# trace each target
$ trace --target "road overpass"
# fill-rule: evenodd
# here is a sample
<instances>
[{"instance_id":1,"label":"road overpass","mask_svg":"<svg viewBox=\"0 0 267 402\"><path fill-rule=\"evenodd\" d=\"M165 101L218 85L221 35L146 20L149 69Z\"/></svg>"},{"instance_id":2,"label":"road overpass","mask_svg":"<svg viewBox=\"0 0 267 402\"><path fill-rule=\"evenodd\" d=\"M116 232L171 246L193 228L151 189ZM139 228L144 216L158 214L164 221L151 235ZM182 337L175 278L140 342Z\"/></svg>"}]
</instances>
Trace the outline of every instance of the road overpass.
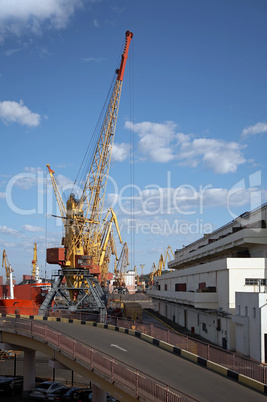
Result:
<instances>
[{"instance_id":1,"label":"road overpass","mask_svg":"<svg viewBox=\"0 0 267 402\"><path fill-rule=\"evenodd\" d=\"M35 350L40 351L87 378L88 382L93 382L93 400L100 402L105 400L105 392L109 392L121 401L147 400L156 401L196 400L203 401L235 401L240 400L261 401L266 400L266 396L214 372L156 346L145 336L131 336L124 332L131 332L117 327L105 326L100 327L93 323L81 322L75 323L63 322L56 319L48 321L6 317L0 318L1 342L17 346L25 349L24 369L25 379L25 390L33 388L35 376L34 367Z\"/></svg>"}]
</instances>

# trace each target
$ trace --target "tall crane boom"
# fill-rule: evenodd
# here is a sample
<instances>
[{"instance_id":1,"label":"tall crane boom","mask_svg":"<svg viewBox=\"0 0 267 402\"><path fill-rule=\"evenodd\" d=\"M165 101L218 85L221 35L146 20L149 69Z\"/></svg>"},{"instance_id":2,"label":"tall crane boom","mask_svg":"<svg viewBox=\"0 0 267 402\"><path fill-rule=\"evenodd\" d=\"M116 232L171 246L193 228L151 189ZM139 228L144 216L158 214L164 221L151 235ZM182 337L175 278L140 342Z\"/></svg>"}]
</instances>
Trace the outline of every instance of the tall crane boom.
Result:
<instances>
[{"instance_id":1,"label":"tall crane boom","mask_svg":"<svg viewBox=\"0 0 267 402\"><path fill-rule=\"evenodd\" d=\"M101 267L106 276L108 266L109 256L112 252L113 247L112 224L115 224L121 242L116 215L112 208L107 212L112 214L110 220L104 219L104 224L101 223L110 164L122 87L124 72L130 44L133 34L127 30L123 53L121 57L120 67L116 71L117 75L112 93L107 108L88 174L87 175L81 197L77 198L71 193L65 208L54 177L54 171L47 165L65 228L65 235L62 242L63 248L47 249L47 262L53 264L58 263L62 268L62 280L65 276L70 296L71 308L74 308L75 301L81 305L86 298L87 293L95 294L97 286L95 281L91 280L91 276L96 275L100 281ZM102 306L101 296L94 296L98 306ZM55 291L60 291L60 280Z\"/></svg>"},{"instance_id":2,"label":"tall crane boom","mask_svg":"<svg viewBox=\"0 0 267 402\"><path fill-rule=\"evenodd\" d=\"M84 245L86 250L91 249L90 244L96 243L96 237L98 234L98 230L101 219L110 165L112 149L114 140L117 119L121 94L124 72L130 44L133 34L127 30L125 45L121 59L120 68L116 71L117 77L101 130L91 166L80 200L77 206L78 211L83 210L83 223L79 229L79 233L74 240L70 247L75 249L84 237ZM88 237L88 230L91 231ZM83 237L86 231L87 236Z\"/></svg>"},{"instance_id":3,"label":"tall crane boom","mask_svg":"<svg viewBox=\"0 0 267 402\"><path fill-rule=\"evenodd\" d=\"M54 191L61 215L62 218L66 217L66 209L61 196L58 186L54 177L54 170L51 169L49 164L47 164L47 166L51 180Z\"/></svg>"}]
</instances>

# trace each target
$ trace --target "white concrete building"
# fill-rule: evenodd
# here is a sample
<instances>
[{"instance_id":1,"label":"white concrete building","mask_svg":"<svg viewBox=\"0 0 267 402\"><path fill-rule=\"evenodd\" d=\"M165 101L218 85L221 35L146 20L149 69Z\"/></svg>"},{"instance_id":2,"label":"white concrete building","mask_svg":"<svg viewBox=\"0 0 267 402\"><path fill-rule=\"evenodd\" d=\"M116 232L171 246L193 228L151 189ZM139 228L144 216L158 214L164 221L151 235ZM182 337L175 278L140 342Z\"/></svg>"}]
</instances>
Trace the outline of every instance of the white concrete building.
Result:
<instances>
[{"instance_id":1,"label":"white concrete building","mask_svg":"<svg viewBox=\"0 0 267 402\"><path fill-rule=\"evenodd\" d=\"M267 362L267 293L260 293L261 289L261 284L258 292L251 293L245 292L236 292L236 315L232 317L236 327L236 350L256 360L263 362Z\"/></svg>"},{"instance_id":2,"label":"white concrete building","mask_svg":"<svg viewBox=\"0 0 267 402\"><path fill-rule=\"evenodd\" d=\"M137 289L136 279L135 272L134 270L128 270L126 274L123 275L124 282L127 289L129 293L135 293ZM114 288L114 282L117 282L113 279L111 279L110 282L109 287L109 291L112 292L113 292Z\"/></svg>"},{"instance_id":3,"label":"white concrete building","mask_svg":"<svg viewBox=\"0 0 267 402\"><path fill-rule=\"evenodd\" d=\"M126 286L130 294L131 293L135 293L137 288L136 281L135 271L133 270L128 270L126 275L124 275L125 283Z\"/></svg>"},{"instance_id":4,"label":"white concrete building","mask_svg":"<svg viewBox=\"0 0 267 402\"><path fill-rule=\"evenodd\" d=\"M260 279L262 280L261 293L258 306L251 300L252 305L259 310L262 305L261 295L267 296L266 292L267 238L267 204L256 210L242 214L239 218L197 241L175 252L175 258L167 266L174 271L156 278L154 282L154 288L148 292L154 303L154 307L159 313L220 346L232 350L237 350L252 357L262 356L256 360L266 361L265 347L267 330L265 326L261 326L261 339L265 340L262 344L258 341L261 351L256 354L253 348L247 348L247 340L241 344L239 339L242 325L232 318L236 315L236 292L258 294L259 287L254 285ZM250 333L254 332L252 327Z\"/></svg>"}]
</instances>

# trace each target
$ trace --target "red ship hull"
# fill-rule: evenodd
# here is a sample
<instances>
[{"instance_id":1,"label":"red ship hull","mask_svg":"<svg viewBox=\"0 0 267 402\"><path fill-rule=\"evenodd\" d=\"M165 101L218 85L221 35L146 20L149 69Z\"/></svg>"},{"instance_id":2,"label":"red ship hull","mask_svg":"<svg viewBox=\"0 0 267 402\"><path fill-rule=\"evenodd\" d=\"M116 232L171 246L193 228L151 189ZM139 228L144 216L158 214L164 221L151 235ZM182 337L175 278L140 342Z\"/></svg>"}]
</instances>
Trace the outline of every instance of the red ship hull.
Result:
<instances>
[{"instance_id":1,"label":"red ship hull","mask_svg":"<svg viewBox=\"0 0 267 402\"><path fill-rule=\"evenodd\" d=\"M9 286L3 285L2 288L2 297L0 300L0 312L8 314L31 315L37 315L40 307L51 287L51 283L31 283L33 284L14 285L14 298L10 299L9 296Z\"/></svg>"}]
</instances>

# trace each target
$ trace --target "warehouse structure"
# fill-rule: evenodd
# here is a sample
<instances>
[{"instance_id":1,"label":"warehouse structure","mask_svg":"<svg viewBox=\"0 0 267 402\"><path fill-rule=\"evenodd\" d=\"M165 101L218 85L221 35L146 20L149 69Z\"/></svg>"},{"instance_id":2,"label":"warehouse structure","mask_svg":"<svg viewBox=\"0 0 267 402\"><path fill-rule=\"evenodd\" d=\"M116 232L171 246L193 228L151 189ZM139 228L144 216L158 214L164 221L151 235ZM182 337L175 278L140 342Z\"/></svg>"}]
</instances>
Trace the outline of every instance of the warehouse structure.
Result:
<instances>
[{"instance_id":1,"label":"warehouse structure","mask_svg":"<svg viewBox=\"0 0 267 402\"><path fill-rule=\"evenodd\" d=\"M174 271L155 278L153 288L147 292L153 300L154 309L162 315L210 341L226 349L237 351L262 362L267 362L267 298L266 287L267 275L266 271L267 253L267 203L259 208L250 212L246 212L236 219L202 238L175 252L175 259L168 263L168 268Z\"/></svg>"}]
</instances>

